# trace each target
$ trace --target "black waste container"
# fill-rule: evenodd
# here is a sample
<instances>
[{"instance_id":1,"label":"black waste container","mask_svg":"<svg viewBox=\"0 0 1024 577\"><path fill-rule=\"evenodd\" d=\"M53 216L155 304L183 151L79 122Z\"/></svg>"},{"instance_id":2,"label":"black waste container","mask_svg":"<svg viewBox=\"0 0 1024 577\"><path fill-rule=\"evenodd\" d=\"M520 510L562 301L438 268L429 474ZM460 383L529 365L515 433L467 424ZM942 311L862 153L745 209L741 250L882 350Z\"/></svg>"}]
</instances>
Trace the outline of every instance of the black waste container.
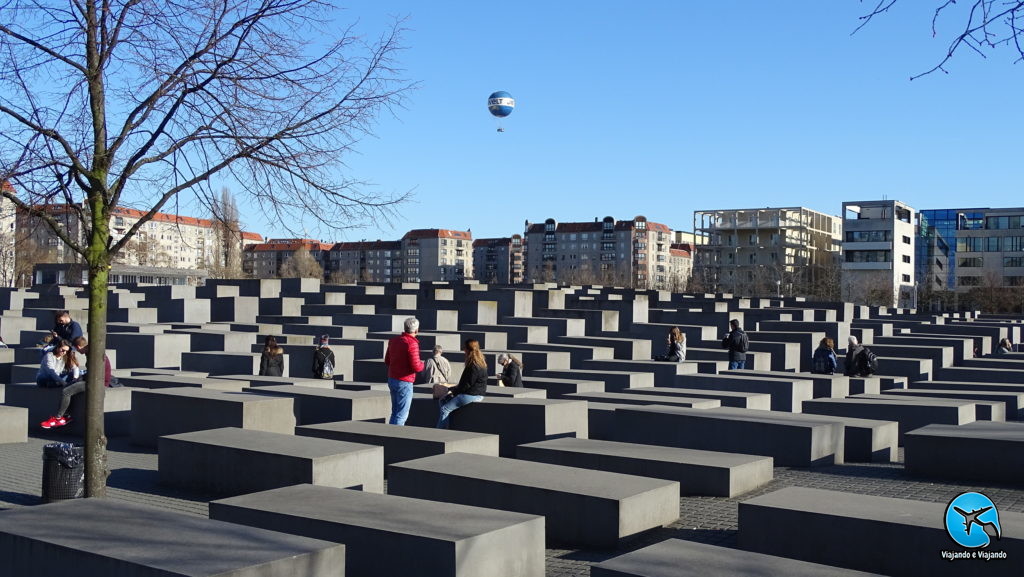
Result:
<instances>
[{"instance_id":1,"label":"black waste container","mask_svg":"<svg viewBox=\"0 0 1024 577\"><path fill-rule=\"evenodd\" d=\"M43 457L42 498L45 503L69 499L80 498L84 497L84 478L85 474L84 459L84 447L78 444L66 443L49 443L44 446Z\"/></svg>"}]
</instances>

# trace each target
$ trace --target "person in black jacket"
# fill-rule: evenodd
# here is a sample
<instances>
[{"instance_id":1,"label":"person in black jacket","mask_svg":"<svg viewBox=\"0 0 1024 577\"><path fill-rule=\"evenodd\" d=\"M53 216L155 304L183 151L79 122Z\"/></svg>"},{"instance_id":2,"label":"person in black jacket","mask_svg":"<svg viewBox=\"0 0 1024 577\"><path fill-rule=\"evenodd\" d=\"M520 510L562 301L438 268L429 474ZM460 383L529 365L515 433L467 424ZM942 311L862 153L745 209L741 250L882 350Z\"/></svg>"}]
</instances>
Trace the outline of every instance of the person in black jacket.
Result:
<instances>
[{"instance_id":1,"label":"person in black jacket","mask_svg":"<svg viewBox=\"0 0 1024 577\"><path fill-rule=\"evenodd\" d=\"M486 362L480 349L479 342L474 339L467 339L463 349L466 357L464 370L458 384L449 391L448 395L439 399L439 407L440 413L437 428L447 429L449 425L449 418L451 413L461 407L471 403L481 401L486 393L488 375Z\"/></svg>"},{"instance_id":2,"label":"person in black jacket","mask_svg":"<svg viewBox=\"0 0 1024 577\"><path fill-rule=\"evenodd\" d=\"M498 355L497 362L504 367L500 379L502 385L508 387L523 387L522 371L523 365L520 360L508 353L502 353Z\"/></svg>"},{"instance_id":3,"label":"person in black jacket","mask_svg":"<svg viewBox=\"0 0 1024 577\"><path fill-rule=\"evenodd\" d=\"M259 376L283 376L284 363L283 350L278 344L274 336L267 336L265 340L265 345L261 357Z\"/></svg>"},{"instance_id":4,"label":"person in black jacket","mask_svg":"<svg viewBox=\"0 0 1024 577\"><path fill-rule=\"evenodd\" d=\"M745 369L746 353L749 347L749 341L747 335L740 326L737 318L730 321L730 332L722 341L722 348L728 349L729 370Z\"/></svg>"}]
</instances>

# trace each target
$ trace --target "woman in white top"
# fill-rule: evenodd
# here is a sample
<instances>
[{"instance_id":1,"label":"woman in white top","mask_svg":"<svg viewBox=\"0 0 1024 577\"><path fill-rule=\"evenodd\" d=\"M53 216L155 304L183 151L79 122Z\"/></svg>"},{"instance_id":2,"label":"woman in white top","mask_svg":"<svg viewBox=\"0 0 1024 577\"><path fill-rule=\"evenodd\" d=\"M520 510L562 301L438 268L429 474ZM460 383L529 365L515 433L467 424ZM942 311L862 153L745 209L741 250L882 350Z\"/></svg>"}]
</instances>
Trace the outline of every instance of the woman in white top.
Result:
<instances>
[{"instance_id":1,"label":"woman in white top","mask_svg":"<svg viewBox=\"0 0 1024 577\"><path fill-rule=\"evenodd\" d=\"M80 377L81 373L73 353L71 345L68 341L60 340L52 349L44 354L37 377L37 385L41 387L61 387L74 382Z\"/></svg>"}]
</instances>

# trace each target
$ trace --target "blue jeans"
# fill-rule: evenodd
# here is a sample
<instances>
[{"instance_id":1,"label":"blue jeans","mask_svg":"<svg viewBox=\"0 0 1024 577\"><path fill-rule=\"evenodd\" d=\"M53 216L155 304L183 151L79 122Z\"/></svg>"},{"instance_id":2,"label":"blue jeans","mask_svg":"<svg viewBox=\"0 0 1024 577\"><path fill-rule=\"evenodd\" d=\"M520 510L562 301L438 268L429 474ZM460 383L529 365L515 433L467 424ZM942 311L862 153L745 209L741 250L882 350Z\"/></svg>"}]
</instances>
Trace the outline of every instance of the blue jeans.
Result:
<instances>
[{"instance_id":1,"label":"blue jeans","mask_svg":"<svg viewBox=\"0 0 1024 577\"><path fill-rule=\"evenodd\" d=\"M394 425L404 425L408 417L410 409L413 392L413 383L391 378L388 378L388 384L391 396L392 410L388 423Z\"/></svg>"},{"instance_id":2,"label":"blue jeans","mask_svg":"<svg viewBox=\"0 0 1024 577\"><path fill-rule=\"evenodd\" d=\"M439 419L437 424L437 428L446 429L449 427L449 418L451 413L457 409L468 404L481 401L484 396L476 395L460 394L445 400L439 400Z\"/></svg>"},{"instance_id":3,"label":"blue jeans","mask_svg":"<svg viewBox=\"0 0 1024 577\"><path fill-rule=\"evenodd\" d=\"M745 369L745 360L740 360L738 361L729 361L728 370L740 369Z\"/></svg>"}]
</instances>

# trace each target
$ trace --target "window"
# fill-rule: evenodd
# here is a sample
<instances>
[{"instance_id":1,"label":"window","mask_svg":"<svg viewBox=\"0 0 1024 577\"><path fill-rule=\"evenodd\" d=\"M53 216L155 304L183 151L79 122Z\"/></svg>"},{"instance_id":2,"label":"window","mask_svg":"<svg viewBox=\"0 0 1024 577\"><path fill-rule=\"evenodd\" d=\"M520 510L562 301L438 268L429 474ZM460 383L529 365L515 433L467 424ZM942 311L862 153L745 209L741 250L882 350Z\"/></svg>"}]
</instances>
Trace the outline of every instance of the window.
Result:
<instances>
[{"instance_id":1,"label":"window","mask_svg":"<svg viewBox=\"0 0 1024 577\"><path fill-rule=\"evenodd\" d=\"M845 258L846 262L892 262L891 251L885 250L880 250L878 251L847 251L845 254Z\"/></svg>"},{"instance_id":2,"label":"window","mask_svg":"<svg viewBox=\"0 0 1024 577\"><path fill-rule=\"evenodd\" d=\"M1018 236L1013 237L1003 237L1003 251L1008 252L1013 252L1024 251L1024 237Z\"/></svg>"},{"instance_id":3,"label":"window","mask_svg":"<svg viewBox=\"0 0 1024 577\"><path fill-rule=\"evenodd\" d=\"M987 217L986 219L985 228L998 230L1003 229L1017 229L1021 228L1021 216L1001 216L999 217Z\"/></svg>"},{"instance_id":4,"label":"window","mask_svg":"<svg viewBox=\"0 0 1024 577\"><path fill-rule=\"evenodd\" d=\"M911 237L904 235L902 238L903 243L906 244L911 244Z\"/></svg>"},{"instance_id":5,"label":"window","mask_svg":"<svg viewBox=\"0 0 1024 577\"><path fill-rule=\"evenodd\" d=\"M957 252L999 252L999 237L963 237L957 239ZM1020 237L1007 237L1007 240L1011 238L1022 238Z\"/></svg>"},{"instance_id":6,"label":"window","mask_svg":"<svg viewBox=\"0 0 1024 577\"><path fill-rule=\"evenodd\" d=\"M902 255L902 262L907 264L911 263L911 257L908 255Z\"/></svg>"},{"instance_id":7,"label":"window","mask_svg":"<svg viewBox=\"0 0 1024 577\"><path fill-rule=\"evenodd\" d=\"M902 277L902 282L907 283L911 282L910 281L910 275L906 274L903 274Z\"/></svg>"},{"instance_id":8,"label":"window","mask_svg":"<svg viewBox=\"0 0 1024 577\"><path fill-rule=\"evenodd\" d=\"M962 257L958 259L958 266L964 268L969 268L984 267L984 259L981 257Z\"/></svg>"},{"instance_id":9,"label":"window","mask_svg":"<svg viewBox=\"0 0 1024 577\"><path fill-rule=\"evenodd\" d=\"M957 282L959 286L981 286L981 277L977 276L963 276L957 278Z\"/></svg>"},{"instance_id":10,"label":"window","mask_svg":"<svg viewBox=\"0 0 1024 577\"><path fill-rule=\"evenodd\" d=\"M1018 256L1013 257L1003 257L1003 267L1024 267L1024 257Z\"/></svg>"},{"instance_id":11,"label":"window","mask_svg":"<svg viewBox=\"0 0 1024 577\"><path fill-rule=\"evenodd\" d=\"M846 242L887 242L892 240L892 232L887 230L875 230L871 231L846 231Z\"/></svg>"}]
</instances>

